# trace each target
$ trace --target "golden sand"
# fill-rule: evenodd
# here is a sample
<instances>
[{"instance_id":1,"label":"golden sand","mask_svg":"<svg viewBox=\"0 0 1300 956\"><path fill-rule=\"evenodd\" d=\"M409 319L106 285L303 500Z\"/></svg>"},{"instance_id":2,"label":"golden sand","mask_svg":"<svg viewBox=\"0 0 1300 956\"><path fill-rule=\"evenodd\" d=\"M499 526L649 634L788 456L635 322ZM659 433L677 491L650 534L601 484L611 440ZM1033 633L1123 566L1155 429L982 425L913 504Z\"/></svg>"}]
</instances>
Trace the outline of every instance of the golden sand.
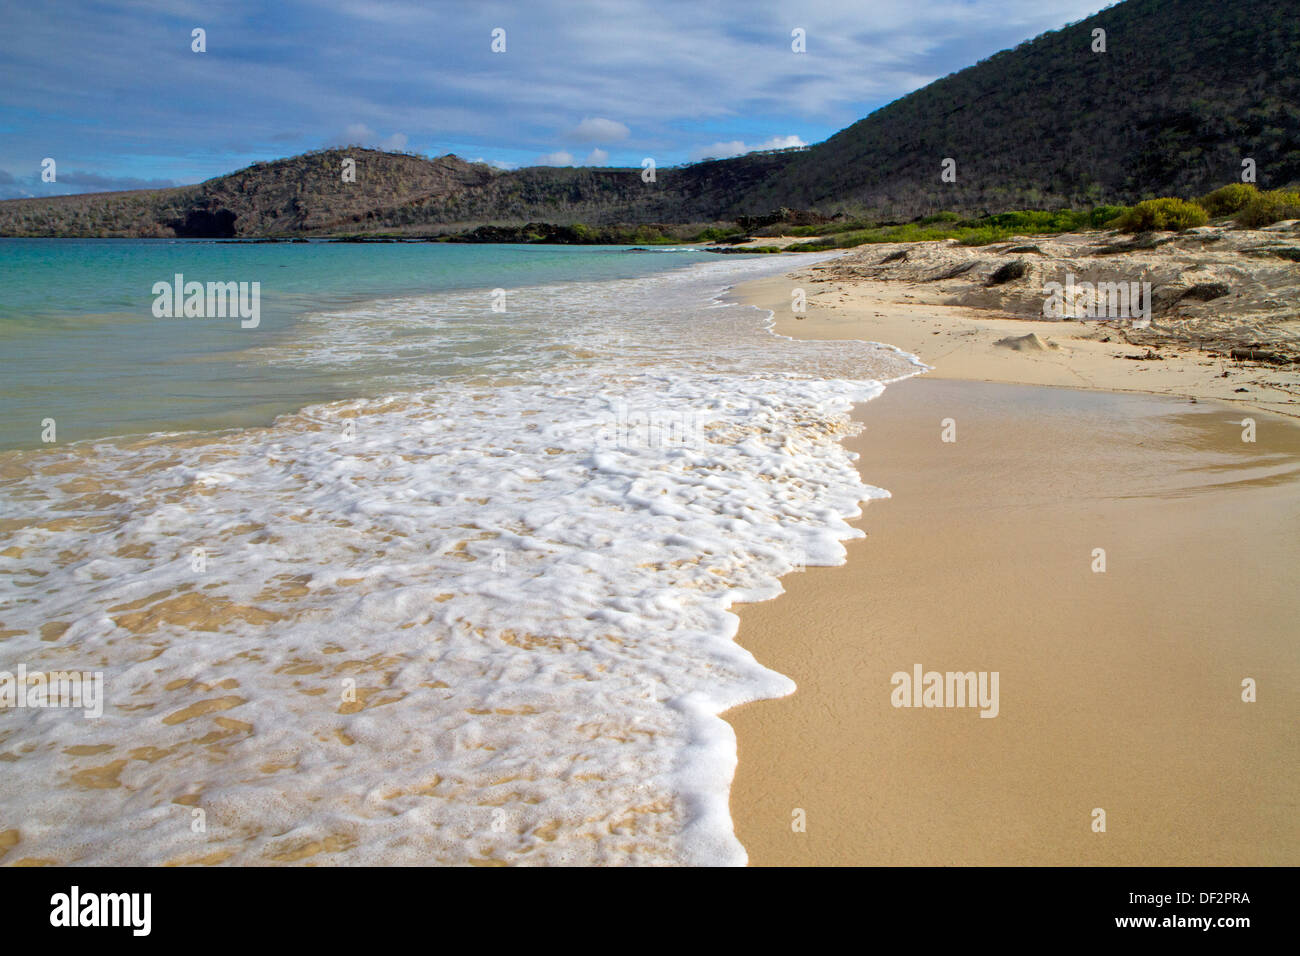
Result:
<instances>
[{"instance_id":1,"label":"golden sand","mask_svg":"<svg viewBox=\"0 0 1300 956\"><path fill-rule=\"evenodd\" d=\"M847 566L787 576L779 600L741 608L740 642L760 660L798 682L792 697L747 705L728 714L739 740L739 766L732 792L733 819L753 864L1294 864L1300 861L1300 833L1294 825L1294 768L1300 764L1300 654L1296 654L1300 555L1300 429L1287 419L1260 415L1256 444L1243 443L1233 410L1141 396L918 379L895 385L857 412L868 431L851 442L865 480L891 490L893 498L871 502L859 523L869 537L850 543ZM1000 672L1000 712L987 720L974 710L894 708L890 676L918 664L932 670ZM957 442L940 440L944 418L956 420ZM1241 700L1246 677L1258 682L1258 701ZM1094 572L1096 548L1105 550L1106 571ZM1105 833L1092 830L1098 808L1106 813Z\"/></svg>"}]
</instances>

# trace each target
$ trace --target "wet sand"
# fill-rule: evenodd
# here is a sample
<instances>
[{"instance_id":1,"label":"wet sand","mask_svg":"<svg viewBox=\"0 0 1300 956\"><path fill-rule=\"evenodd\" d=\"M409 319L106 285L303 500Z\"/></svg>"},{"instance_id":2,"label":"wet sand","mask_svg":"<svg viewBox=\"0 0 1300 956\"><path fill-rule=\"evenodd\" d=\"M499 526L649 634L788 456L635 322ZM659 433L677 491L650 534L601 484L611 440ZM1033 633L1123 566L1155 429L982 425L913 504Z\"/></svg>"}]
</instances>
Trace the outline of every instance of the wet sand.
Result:
<instances>
[{"instance_id":1,"label":"wet sand","mask_svg":"<svg viewBox=\"0 0 1300 956\"><path fill-rule=\"evenodd\" d=\"M1085 390L938 380L928 376L897 384L856 412L867 431L850 441L865 481L890 490L893 498L870 503L859 523L869 536L850 543L847 565L788 575L781 599L741 608L740 644L799 685L791 697L747 705L725 715L738 732L739 765L731 796L736 831L755 865L854 864L1300 864L1300 830L1295 825L1294 768L1300 765L1300 586L1300 428L1289 419L1211 402ZM891 674L924 670L999 672L999 714L990 720L970 708L897 708L891 705ZM1244 414L1256 420L1256 442L1242 442ZM1242 702L1245 678L1257 681L1257 702ZM943 419L955 420L956 442L942 442ZM1105 833L1093 832L1096 808L1105 810ZM1097 548L1105 550L1105 572L1095 572Z\"/></svg>"}]
</instances>

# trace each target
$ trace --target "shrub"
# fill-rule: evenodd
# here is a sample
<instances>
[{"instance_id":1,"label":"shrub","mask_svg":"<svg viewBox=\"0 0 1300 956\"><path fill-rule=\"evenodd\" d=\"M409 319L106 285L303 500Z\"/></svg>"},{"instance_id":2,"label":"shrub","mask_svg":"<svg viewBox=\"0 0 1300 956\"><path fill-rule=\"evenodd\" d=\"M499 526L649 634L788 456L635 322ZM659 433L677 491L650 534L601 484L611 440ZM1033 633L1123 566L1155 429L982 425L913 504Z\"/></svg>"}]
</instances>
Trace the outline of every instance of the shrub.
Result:
<instances>
[{"instance_id":1,"label":"shrub","mask_svg":"<svg viewBox=\"0 0 1300 956\"><path fill-rule=\"evenodd\" d=\"M1223 187L1198 198L1196 202L1205 209L1212 218L1218 218L1233 215L1259 196L1259 190L1252 184L1234 183Z\"/></svg>"},{"instance_id":2,"label":"shrub","mask_svg":"<svg viewBox=\"0 0 1300 956\"><path fill-rule=\"evenodd\" d=\"M787 235L802 237L814 237L825 236L870 228L874 226L873 222L858 220L845 220L831 223L792 227L787 230Z\"/></svg>"},{"instance_id":3,"label":"shrub","mask_svg":"<svg viewBox=\"0 0 1300 956\"><path fill-rule=\"evenodd\" d=\"M697 234L692 241L697 242L712 242L735 236L739 237L745 234L734 227L707 227Z\"/></svg>"},{"instance_id":4,"label":"shrub","mask_svg":"<svg viewBox=\"0 0 1300 956\"><path fill-rule=\"evenodd\" d=\"M1180 199L1168 197L1143 201L1129 209L1120 216L1117 223L1119 229L1126 232L1177 231L1204 225L1208 222L1208 214L1200 205Z\"/></svg>"},{"instance_id":5,"label":"shrub","mask_svg":"<svg viewBox=\"0 0 1300 956\"><path fill-rule=\"evenodd\" d=\"M1257 228L1288 219L1300 219L1300 190L1274 190L1259 194L1240 210L1235 217L1238 224L1248 228Z\"/></svg>"},{"instance_id":6,"label":"shrub","mask_svg":"<svg viewBox=\"0 0 1300 956\"><path fill-rule=\"evenodd\" d=\"M1109 226L1129 211L1130 207L1124 206L1102 205L1091 210L1089 214L1089 225L1093 228L1101 228Z\"/></svg>"}]
</instances>

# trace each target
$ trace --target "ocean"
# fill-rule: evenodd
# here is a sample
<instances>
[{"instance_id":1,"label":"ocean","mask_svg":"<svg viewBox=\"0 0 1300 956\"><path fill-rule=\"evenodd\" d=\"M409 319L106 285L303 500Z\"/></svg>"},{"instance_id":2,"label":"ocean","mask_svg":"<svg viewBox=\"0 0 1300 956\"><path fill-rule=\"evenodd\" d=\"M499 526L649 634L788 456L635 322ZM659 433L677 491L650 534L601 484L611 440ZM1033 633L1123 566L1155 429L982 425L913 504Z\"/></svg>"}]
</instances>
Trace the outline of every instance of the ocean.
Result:
<instances>
[{"instance_id":1,"label":"ocean","mask_svg":"<svg viewBox=\"0 0 1300 956\"><path fill-rule=\"evenodd\" d=\"M769 314L725 300L732 284L789 271L788 257L713 256L694 249L384 244L0 240L0 601L0 672L99 674L103 713L52 706L0 707L0 825L20 832L9 858L84 864L232 863L411 864L741 864L746 858L727 811L736 741L721 711L794 689L737 645L733 604L778 596L782 574L841 561L863 501L887 493L864 483L839 439L852 432L851 407L923 368L912 356L875 343L794 341L771 333ZM258 282L261 312L254 328L233 317L158 317L155 287L155 283Z\"/></svg>"}]
</instances>

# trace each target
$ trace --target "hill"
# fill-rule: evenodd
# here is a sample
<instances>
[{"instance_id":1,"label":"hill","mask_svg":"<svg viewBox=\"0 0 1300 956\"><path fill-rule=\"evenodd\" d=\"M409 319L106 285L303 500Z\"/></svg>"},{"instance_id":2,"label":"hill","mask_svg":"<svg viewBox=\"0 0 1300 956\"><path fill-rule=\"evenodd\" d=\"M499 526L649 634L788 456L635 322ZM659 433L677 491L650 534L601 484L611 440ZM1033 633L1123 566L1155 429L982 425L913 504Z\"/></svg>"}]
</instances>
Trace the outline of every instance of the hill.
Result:
<instances>
[{"instance_id":1,"label":"hill","mask_svg":"<svg viewBox=\"0 0 1300 956\"><path fill-rule=\"evenodd\" d=\"M1041 36L901 98L797 157L783 173L762 185L759 196L784 205L868 210L905 218L945 209L971 212L1101 203L1128 203L1153 195L1195 196L1240 177L1243 157L1255 159L1260 186L1277 187L1300 180L1300 19L1294 6L1254 0L1129 0L1078 23ZM944 158L957 160L957 182L941 183L939 171ZM1106 52L1092 52L1095 29L1105 30Z\"/></svg>"},{"instance_id":2,"label":"hill","mask_svg":"<svg viewBox=\"0 0 1300 956\"><path fill-rule=\"evenodd\" d=\"M384 233L439 234L480 225L534 222L595 225L732 221L786 207L903 221L945 210L972 215L1022 208L1055 208L1130 202L1154 195L1195 196L1239 177L1243 158L1254 159L1261 187L1300 182L1300 20L1291 6L1259 0L1128 0L1080 22L1043 35L903 97L810 149L749 155L659 170L655 184L643 183L640 169L535 167L505 172L448 155L436 159L357 148L326 150L253 166L191 187L0 202L0 235L99 236L270 236ZM956 161L956 182L941 181L941 163L948 157ZM343 182L342 163L356 160L356 182ZM1094 51L1094 30L1105 30L1105 52Z\"/></svg>"},{"instance_id":3,"label":"hill","mask_svg":"<svg viewBox=\"0 0 1300 956\"><path fill-rule=\"evenodd\" d=\"M792 158L790 152L770 152L658 171L655 183L643 182L641 169L533 167L506 172L449 155L434 159L355 147L320 151L250 167L197 185L165 189L0 201L0 236L200 237L322 236L371 232L429 234L486 223L519 223L538 220L554 223L678 223L723 221L750 207L744 197ZM355 181L343 180L344 160L355 162Z\"/></svg>"}]
</instances>

